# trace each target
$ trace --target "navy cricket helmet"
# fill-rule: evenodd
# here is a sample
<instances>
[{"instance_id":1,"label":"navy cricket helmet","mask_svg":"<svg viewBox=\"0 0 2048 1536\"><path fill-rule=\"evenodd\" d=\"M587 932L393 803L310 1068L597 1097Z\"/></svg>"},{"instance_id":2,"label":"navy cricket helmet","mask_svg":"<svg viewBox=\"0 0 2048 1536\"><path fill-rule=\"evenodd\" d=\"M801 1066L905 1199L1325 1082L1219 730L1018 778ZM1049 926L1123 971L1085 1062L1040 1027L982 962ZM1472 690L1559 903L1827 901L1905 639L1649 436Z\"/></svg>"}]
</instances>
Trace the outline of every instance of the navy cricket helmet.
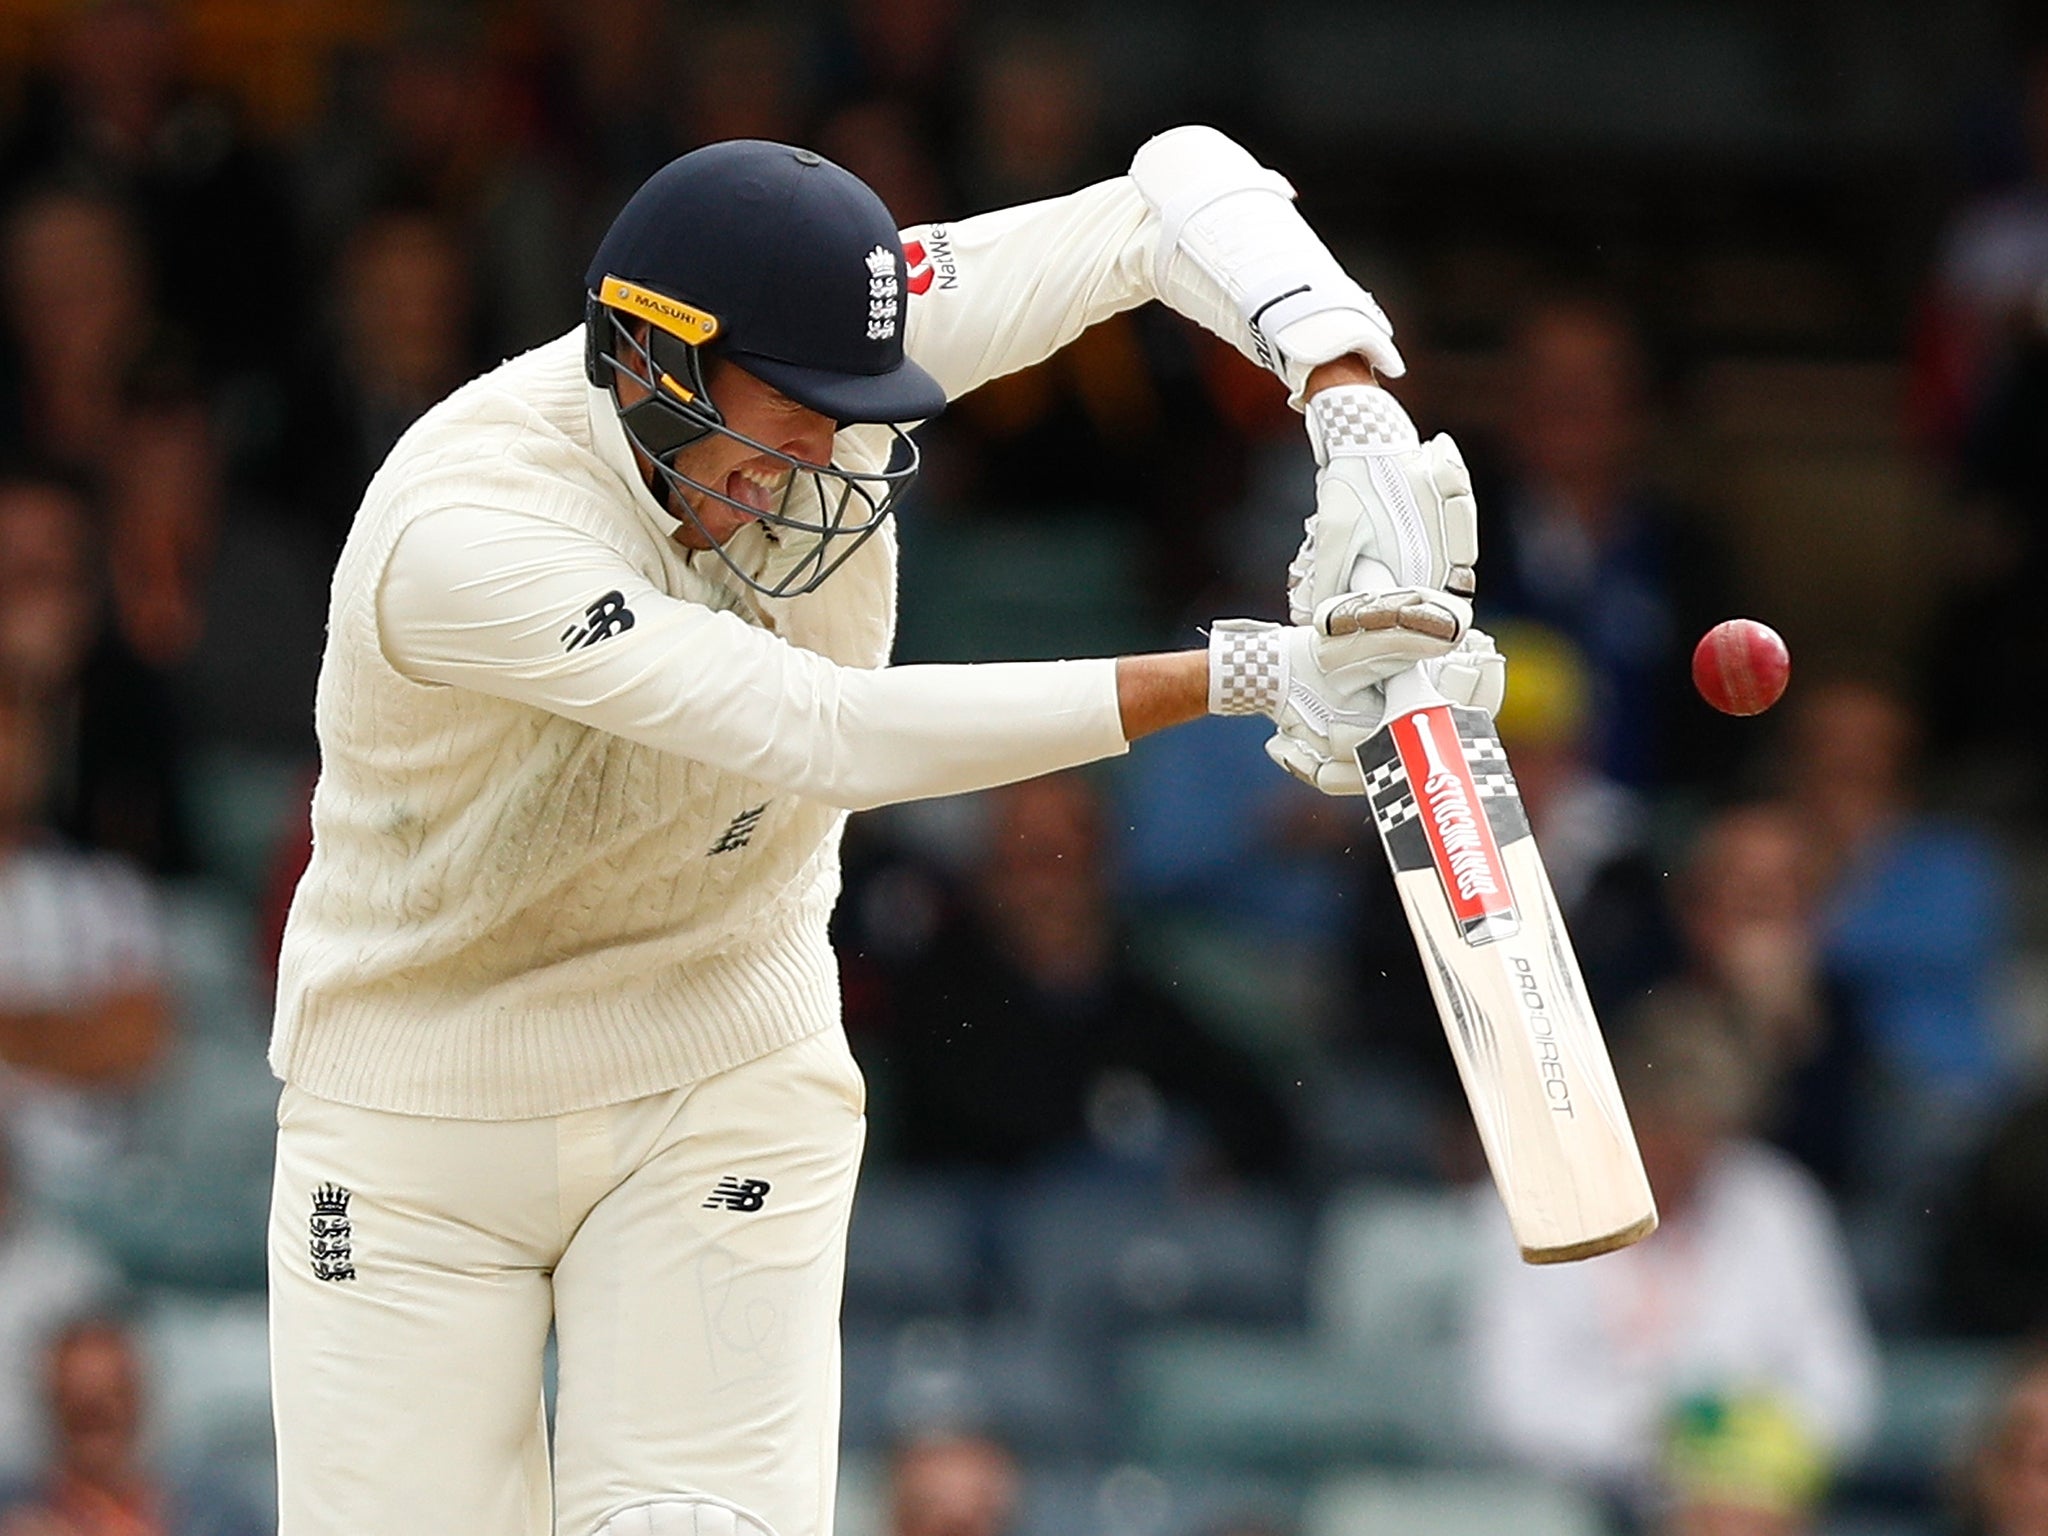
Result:
<instances>
[{"instance_id":1,"label":"navy cricket helmet","mask_svg":"<svg viewBox=\"0 0 2048 1536\"><path fill-rule=\"evenodd\" d=\"M764 141L736 140L702 147L667 164L628 199L598 248L586 278L586 364L590 381L610 394L627 437L654 465L672 512L693 522L738 578L768 596L787 597L812 590L881 526L919 471L919 451L902 427L937 414L946 402L942 386L903 353L907 269L895 223L880 199L857 177L810 151ZM706 358L723 357L837 424L886 424L895 438L886 469L864 472L805 463L728 427L706 382ZM762 513L689 474L683 450L714 432L782 462L790 474L777 510ZM790 557L771 561L772 578L744 569L696 517L692 496L715 498L757 519L770 540ZM646 397L619 407L617 379L632 376Z\"/></svg>"}]
</instances>

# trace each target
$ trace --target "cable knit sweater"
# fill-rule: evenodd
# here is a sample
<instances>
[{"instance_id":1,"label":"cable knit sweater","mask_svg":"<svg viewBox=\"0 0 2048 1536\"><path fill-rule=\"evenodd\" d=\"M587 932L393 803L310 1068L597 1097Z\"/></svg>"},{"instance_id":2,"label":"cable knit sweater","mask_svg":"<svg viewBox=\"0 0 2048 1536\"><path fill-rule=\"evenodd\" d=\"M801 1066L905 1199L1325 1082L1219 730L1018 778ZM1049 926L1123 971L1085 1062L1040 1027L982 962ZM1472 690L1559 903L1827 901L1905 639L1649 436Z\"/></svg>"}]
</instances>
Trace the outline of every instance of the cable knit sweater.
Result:
<instances>
[{"instance_id":1,"label":"cable knit sweater","mask_svg":"<svg viewBox=\"0 0 2048 1536\"><path fill-rule=\"evenodd\" d=\"M869 540L813 594L778 602L754 598L709 551L691 555L639 473L609 397L584 382L580 331L503 365L444 400L404 435L369 487L336 571L315 714L323 765L313 807L315 850L286 923L271 1062L284 1079L325 1098L396 1112L490 1119L550 1115L668 1090L836 1025L839 999L825 925L838 891L837 848L848 809L992 786L1124 751L1111 660L889 668L895 609L894 528ZM1111 313L1160 296L1262 363L1272 354L1239 300L1278 287L1273 305L1305 293L1331 260L1255 163L1218 134L1179 129L1152 171L1174 194L1162 215L1127 175L1061 198L907 232L906 352L955 396L1044 358ZM1165 236L1235 187L1251 185L1273 206L1217 224L1204 260ZM837 435L834 462L857 471L883 468L892 443L885 429L853 427ZM756 524L725 546L762 569L783 558Z\"/></svg>"},{"instance_id":2,"label":"cable knit sweater","mask_svg":"<svg viewBox=\"0 0 2048 1536\"><path fill-rule=\"evenodd\" d=\"M1110 661L890 668L896 544L886 529L812 595L760 602L668 537L676 525L639 479L608 399L583 381L580 331L493 370L431 410L401 440L368 489L335 575L315 714L323 764L314 804L315 850L286 925L271 1062L280 1076L317 1095L389 1111L477 1118L538 1117L662 1091L728 1068L837 1023L837 982L825 926L838 890L837 849L847 809L992 785L1123 751ZM1049 354L1097 319L1150 298L1155 220L1127 178L1060 199L915 232L937 281L912 283L905 349L954 395ZM565 650L563 638L609 595L634 613L633 626ZM889 446L879 428L842 431L835 458L846 467L880 468Z\"/></svg>"}]
</instances>

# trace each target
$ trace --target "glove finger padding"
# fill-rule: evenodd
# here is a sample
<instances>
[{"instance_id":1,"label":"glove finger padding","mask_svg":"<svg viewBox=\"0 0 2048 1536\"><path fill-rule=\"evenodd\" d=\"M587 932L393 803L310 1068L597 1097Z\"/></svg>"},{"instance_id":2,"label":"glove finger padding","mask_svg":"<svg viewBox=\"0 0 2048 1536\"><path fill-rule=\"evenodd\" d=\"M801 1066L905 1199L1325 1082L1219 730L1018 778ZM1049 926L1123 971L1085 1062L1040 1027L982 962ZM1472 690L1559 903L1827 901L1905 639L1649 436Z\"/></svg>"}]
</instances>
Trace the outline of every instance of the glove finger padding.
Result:
<instances>
[{"instance_id":1,"label":"glove finger padding","mask_svg":"<svg viewBox=\"0 0 2048 1536\"><path fill-rule=\"evenodd\" d=\"M1350 385L1323 390L1307 403L1308 430L1318 463L1317 505L1289 571L1290 613L1304 624L1321 604L1342 593L1395 585L1433 586L1470 593L1477 556L1477 512L1469 474L1453 439L1442 433L1424 445L1399 401L1378 386Z\"/></svg>"},{"instance_id":2,"label":"glove finger padding","mask_svg":"<svg viewBox=\"0 0 2048 1536\"><path fill-rule=\"evenodd\" d=\"M1471 626L1471 607L1464 599L1443 591L1406 587L1371 593L1337 595L1317 608L1314 617L1316 663L1322 672L1351 686L1379 683L1410 666L1445 656L1464 639Z\"/></svg>"},{"instance_id":3,"label":"glove finger padding","mask_svg":"<svg viewBox=\"0 0 2048 1536\"><path fill-rule=\"evenodd\" d=\"M1470 473L1454 440L1446 433L1438 433L1425 447L1431 458L1430 476L1442 522L1442 550L1447 567L1443 585L1449 590L1469 598L1476 588L1476 566L1478 559L1478 513Z\"/></svg>"},{"instance_id":4,"label":"glove finger padding","mask_svg":"<svg viewBox=\"0 0 2048 1536\"><path fill-rule=\"evenodd\" d=\"M1433 686L1451 702L1481 709L1490 717L1497 714L1504 699L1506 664L1490 636L1480 629L1468 631L1457 647L1437 661L1426 664Z\"/></svg>"},{"instance_id":5,"label":"glove finger padding","mask_svg":"<svg viewBox=\"0 0 2048 1536\"><path fill-rule=\"evenodd\" d=\"M1362 794L1364 783L1356 765L1356 749L1378 729L1384 716L1384 691L1376 686L1344 690L1332 680L1323 691L1296 691L1276 717L1277 731L1267 742L1267 754L1283 768L1325 794Z\"/></svg>"},{"instance_id":6,"label":"glove finger padding","mask_svg":"<svg viewBox=\"0 0 2048 1536\"><path fill-rule=\"evenodd\" d=\"M1269 758L1296 778L1323 793L1334 796L1355 796L1365 793L1364 777L1352 752L1337 754L1316 748L1292 735L1278 731L1265 742L1265 749Z\"/></svg>"}]
</instances>

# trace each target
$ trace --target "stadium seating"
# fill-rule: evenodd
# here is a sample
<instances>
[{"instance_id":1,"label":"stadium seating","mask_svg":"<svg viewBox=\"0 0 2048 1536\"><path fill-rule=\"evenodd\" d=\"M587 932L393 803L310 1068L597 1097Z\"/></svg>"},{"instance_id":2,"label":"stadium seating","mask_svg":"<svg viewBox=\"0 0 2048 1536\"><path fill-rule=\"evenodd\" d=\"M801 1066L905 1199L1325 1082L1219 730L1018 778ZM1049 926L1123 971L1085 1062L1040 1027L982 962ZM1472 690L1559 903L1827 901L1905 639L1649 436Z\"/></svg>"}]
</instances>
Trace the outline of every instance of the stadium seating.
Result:
<instances>
[{"instance_id":1,"label":"stadium seating","mask_svg":"<svg viewBox=\"0 0 2048 1536\"><path fill-rule=\"evenodd\" d=\"M1483 1233L1481 1200L1492 1192L1364 1185L1331 1199L1323 1211L1309 1274L1310 1314L1324 1335L1360 1352L1427 1356L1455 1350L1465 1331L1465 1310L1475 1248Z\"/></svg>"},{"instance_id":2,"label":"stadium seating","mask_svg":"<svg viewBox=\"0 0 2048 1536\"><path fill-rule=\"evenodd\" d=\"M261 1294L202 1299L159 1293L142 1317L142 1342L150 1374L151 1425L156 1459L174 1478L195 1471L227 1484L240 1503L253 1510L275 1509L273 1432L270 1405L266 1305Z\"/></svg>"},{"instance_id":3,"label":"stadium seating","mask_svg":"<svg viewBox=\"0 0 2048 1536\"><path fill-rule=\"evenodd\" d=\"M1468 1443L1458 1374L1441 1355L1383 1358L1346 1351L1304 1334L1215 1330L1182 1330L1145 1338L1124 1351L1122 1392L1126 1441L1134 1453L1176 1466L1229 1466L1295 1472L1355 1463L1410 1464L1456 1459Z\"/></svg>"},{"instance_id":4,"label":"stadium seating","mask_svg":"<svg viewBox=\"0 0 2048 1536\"><path fill-rule=\"evenodd\" d=\"M1016 1536L1210 1536L1245 1520L1259 1520L1277 1528L1290 1524L1301 1502L1301 1491L1289 1481L1243 1474L1172 1470L1127 1463L1109 1466L1042 1467L1030 1469L1025 1480L1023 1510Z\"/></svg>"},{"instance_id":5,"label":"stadium seating","mask_svg":"<svg viewBox=\"0 0 2048 1536\"><path fill-rule=\"evenodd\" d=\"M877 1322L935 1314L956 1314L970 1311L980 1288L981 1259L974 1199L965 1185L936 1176L877 1173L863 1179L858 1193L848 1243L844 1309L847 1317Z\"/></svg>"},{"instance_id":6,"label":"stadium seating","mask_svg":"<svg viewBox=\"0 0 2048 1536\"><path fill-rule=\"evenodd\" d=\"M992 1432L1023 1455L1076 1456L1099 1451L1110 1432L1106 1404L1089 1357L1073 1343L1008 1321L980 1324L958 1319L931 1318L883 1328L848 1327L844 1340L842 1437L847 1446L875 1452L905 1437L938 1428L970 1426Z\"/></svg>"},{"instance_id":7,"label":"stadium seating","mask_svg":"<svg viewBox=\"0 0 2048 1536\"><path fill-rule=\"evenodd\" d=\"M1057 1184L1021 1197L1004 1217L998 1233L999 1258L1020 1309L1040 1325L1090 1336L1132 1324L1181 1318L1269 1324L1299 1320L1302 1309L1301 1282L1304 1247L1301 1216L1289 1203L1263 1194L1161 1203L1145 1193L1082 1183Z\"/></svg>"},{"instance_id":8,"label":"stadium seating","mask_svg":"<svg viewBox=\"0 0 2048 1536\"><path fill-rule=\"evenodd\" d=\"M1849 1476L1852 1487L1866 1491L1925 1498L1933 1495L1964 1450L1974 1428L1993 1400L2008 1347L1992 1342L1925 1338L1887 1341L1883 1358L1884 1385L1880 1417L1875 1432Z\"/></svg>"},{"instance_id":9,"label":"stadium seating","mask_svg":"<svg viewBox=\"0 0 2048 1536\"><path fill-rule=\"evenodd\" d=\"M1501 1472L1385 1471L1356 1474L1327 1482L1310 1497L1301 1522L1302 1536L1503 1536L1600 1536L1608 1529L1596 1504L1583 1494L1530 1474Z\"/></svg>"}]
</instances>

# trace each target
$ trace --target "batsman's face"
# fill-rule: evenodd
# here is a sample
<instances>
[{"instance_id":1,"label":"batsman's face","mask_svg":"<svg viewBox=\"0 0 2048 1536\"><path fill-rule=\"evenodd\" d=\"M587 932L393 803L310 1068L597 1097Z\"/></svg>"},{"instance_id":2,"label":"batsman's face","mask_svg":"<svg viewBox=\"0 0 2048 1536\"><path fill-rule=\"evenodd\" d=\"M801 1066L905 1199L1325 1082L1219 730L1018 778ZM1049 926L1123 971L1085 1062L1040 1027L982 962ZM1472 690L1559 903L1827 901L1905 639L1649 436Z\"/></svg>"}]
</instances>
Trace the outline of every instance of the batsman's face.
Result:
<instances>
[{"instance_id":1,"label":"batsman's face","mask_svg":"<svg viewBox=\"0 0 2048 1536\"><path fill-rule=\"evenodd\" d=\"M679 451L673 465L678 472L706 486L717 487L731 503L683 486L672 491L672 499L685 500L696 521L685 518L673 537L688 548L704 549L723 543L758 514L778 510L792 472L787 464L720 433L713 433ZM824 466L830 462L837 425L833 420L804 406L729 360L714 360L706 380L707 389L731 431L808 464ZM623 369L618 376L620 404L628 408L646 393Z\"/></svg>"}]
</instances>

